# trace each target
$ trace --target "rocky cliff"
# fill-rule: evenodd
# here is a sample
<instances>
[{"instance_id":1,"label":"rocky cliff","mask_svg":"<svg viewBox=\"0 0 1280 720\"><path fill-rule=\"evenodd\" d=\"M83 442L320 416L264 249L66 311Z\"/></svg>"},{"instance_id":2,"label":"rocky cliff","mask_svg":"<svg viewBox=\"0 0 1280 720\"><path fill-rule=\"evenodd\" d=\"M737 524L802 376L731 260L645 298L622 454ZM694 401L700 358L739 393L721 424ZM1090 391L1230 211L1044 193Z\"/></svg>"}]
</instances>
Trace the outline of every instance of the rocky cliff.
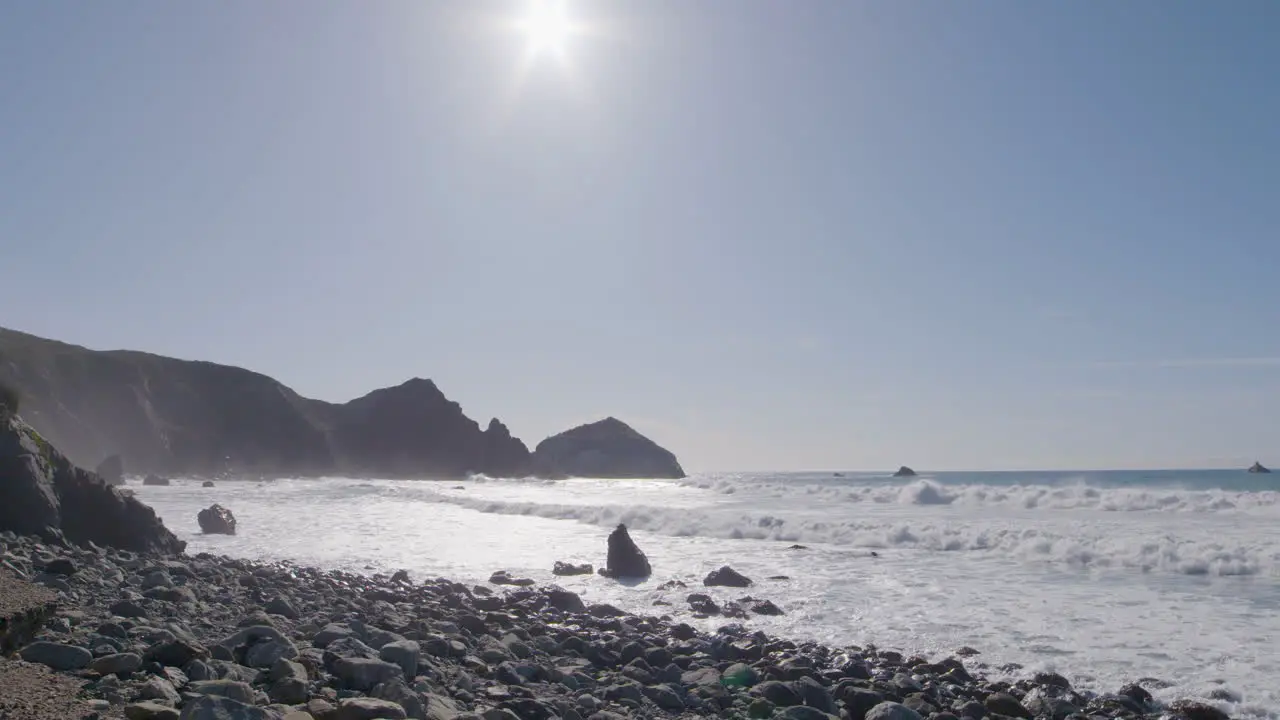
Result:
<instances>
[{"instance_id":1,"label":"rocky cliff","mask_svg":"<svg viewBox=\"0 0 1280 720\"><path fill-rule=\"evenodd\" d=\"M538 475L610 478L684 478L685 473L673 454L642 435L622 421L610 417L598 422L582 425L546 439L537 445L533 457L533 466Z\"/></svg>"},{"instance_id":2,"label":"rocky cliff","mask_svg":"<svg viewBox=\"0 0 1280 720\"><path fill-rule=\"evenodd\" d=\"M170 358L132 351L97 351L0 328L0 382L18 389L24 419L78 464L92 468L109 456L120 454L132 474L288 474L310 476L336 473L387 476L456 476L472 471L498 475L526 473L530 451L496 419L483 430L429 380L415 379L339 405L305 398L270 377L236 367Z\"/></svg>"},{"instance_id":3,"label":"rocky cliff","mask_svg":"<svg viewBox=\"0 0 1280 720\"><path fill-rule=\"evenodd\" d=\"M218 473L315 476L336 474L387 477L458 477L474 472L493 476L550 475L593 475L601 477L683 477L675 457L613 417L544 440L536 456L496 418L482 428L430 380L416 379L339 404L305 398L271 377L240 368L129 351L99 351L0 328L0 383L17 389L24 419L79 466L94 467L110 458L134 475L214 475Z\"/></svg>"},{"instance_id":4,"label":"rocky cliff","mask_svg":"<svg viewBox=\"0 0 1280 720\"><path fill-rule=\"evenodd\" d=\"M0 417L0 531L39 535L51 541L59 536L76 543L88 542L139 552L180 553L186 546L164 526L151 508L113 488L96 475L76 466L19 416L6 413Z\"/></svg>"}]
</instances>

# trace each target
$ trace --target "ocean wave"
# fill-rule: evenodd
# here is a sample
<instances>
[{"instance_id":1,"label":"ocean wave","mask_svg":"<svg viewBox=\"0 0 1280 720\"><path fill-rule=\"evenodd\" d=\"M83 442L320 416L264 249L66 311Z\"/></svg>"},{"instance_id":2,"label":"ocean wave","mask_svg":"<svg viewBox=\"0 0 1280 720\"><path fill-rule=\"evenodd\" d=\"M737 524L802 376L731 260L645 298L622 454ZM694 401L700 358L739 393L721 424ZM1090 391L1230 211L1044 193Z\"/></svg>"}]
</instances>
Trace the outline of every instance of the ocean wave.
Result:
<instances>
[{"instance_id":1,"label":"ocean wave","mask_svg":"<svg viewBox=\"0 0 1280 720\"><path fill-rule=\"evenodd\" d=\"M862 518L836 521L829 518L786 517L784 512L754 513L728 509L667 508L641 505L580 505L498 500L429 491L427 501L447 503L484 513L576 521L608 528L622 522L633 530L678 537L699 537L805 543L883 550L980 553L1086 569L1118 569L1200 576L1242 576L1277 573L1280 568L1280 546L1270 542L1192 539L1156 531L1131 530L1120 534L1108 527L1082 527L1070 534L1050 528L984 523L970 519L940 522L921 519ZM930 505L950 505L964 498L927 485L913 490L899 488L900 502Z\"/></svg>"},{"instance_id":2,"label":"ocean wave","mask_svg":"<svg viewBox=\"0 0 1280 720\"><path fill-rule=\"evenodd\" d=\"M689 486L720 494L735 495L751 492L774 498L805 496L816 502L835 501L878 504L899 503L915 505L998 506L1028 510L1099 510L1109 512L1180 512L1211 513L1241 511L1280 511L1280 491L1193 490L1173 488L1099 488L1082 483L1050 485L986 485L980 484L948 485L925 479L905 483L887 483L860 485L803 484L763 480L747 481L731 478L697 478L685 481Z\"/></svg>"}]
</instances>

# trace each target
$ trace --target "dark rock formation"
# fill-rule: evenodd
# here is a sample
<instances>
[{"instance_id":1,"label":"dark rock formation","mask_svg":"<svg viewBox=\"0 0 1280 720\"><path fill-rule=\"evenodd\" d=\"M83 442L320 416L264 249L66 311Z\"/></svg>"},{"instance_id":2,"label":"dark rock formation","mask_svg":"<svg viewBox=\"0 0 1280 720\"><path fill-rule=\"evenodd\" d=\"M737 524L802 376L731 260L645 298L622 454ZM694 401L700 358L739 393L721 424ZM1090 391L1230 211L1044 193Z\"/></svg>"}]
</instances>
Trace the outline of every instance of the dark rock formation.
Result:
<instances>
[{"instance_id":1,"label":"dark rock formation","mask_svg":"<svg viewBox=\"0 0 1280 720\"><path fill-rule=\"evenodd\" d=\"M619 420L610 417L598 422L580 426L546 439L537 445L533 455L533 467L538 474L546 476L571 476L613 478L684 478L685 474L674 455Z\"/></svg>"},{"instance_id":2,"label":"dark rock formation","mask_svg":"<svg viewBox=\"0 0 1280 720\"><path fill-rule=\"evenodd\" d=\"M95 471L104 481L111 485L116 486L125 485L123 459L118 455L111 455L102 461L97 467Z\"/></svg>"},{"instance_id":3,"label":"dark rock formation","mask_svg":"<svg viewBox=\"0 0 1280 720\"><path fill-rule=\"evenodd\" d=\"M208 534L219 534L236 535L236 519L230 510L218 504L214 504L208 508L201 510L197 517L198 523L203 533Z\"/></svg>"},{"instance_id":4,"label":"dark rock formation","mask_svg":"<svg viewBox=\"0 0 1280 720\"><path fill-rule=\"evenodd\" d=\"M751 611L757 614L769 616L779 616L784 614L782 610L771 601L764 600L751 605Z\"/></svg>"},{"instance_id":5,"label":"dark rock formation","mask_svg":"<svg viewBox=\"0 0 1280 720\"><path fill-rule=\"evenodd\" d=\"M902 466L892 475L895 477L914 477L918 474L914 470L907 466Z\"/></svg>"},{"instance_id":6,"label":"dark rock formation","mask_svg":"<svg viewBox=\"0 0 1280 720\"><path fill-rule=\"evenodd\" d=\"M145 486L167 486L171 484L170 479L153 474L149 474L144 479L142 484Z\"/></svg>"},{"instance_id":7,"label":"dark rock formation","mask_svg":"<svg viewBox=\"0 0 1280 720\"><path fill-rule=\"evenodd\" d=\"M689 595L686 599L692 612L696 615L706 616L717 615L721 613L721 608L710 596L700 593L695 593Z\"/></svg>"},{"instance_id":8,"label":"dark rock formation","mask_svg":"<svg viewBox=\"0 0 1280 720\"><path fill-rule=\"evenodd\" d=\"M508 585L526 587L536 584L532 579L526 578L519 578L511 576L509 572L504 570L493 572L489 580L490 583L500 585Z\"/></svg>"},{"instance_id":9,"label":"dark rock formation","mask_svg":"<svg viewBox=\"0 0 1280 720\"><path fill-rule=\"evenodd\" d=\"M593 573L594 569L592 565L587 563L577 565L560 561L555 561L553 568L553 574L559 576L589 575Z\"/></svg>"},{"instance_id":10,"label":"dark rock formation","mask_svg":"<svg viewBox=\"0 0 1280 720\"><path fill-rule=\"evenodd\" d=\"M503 476L522 474L527 469L529 454L523 443L511 436L506 427L495 418L483 432L476 423L465 416L457 403L448 400L431 380L414 379L394 388L378 390L341 406L330 406L332 449L340 467L385 476L461 477L473 473Z\"/></svg>"},{"instance_id":11,"label":"dark rock formation","mask_svg":"<svg viewBox=\"0 0 1280 720\"><path fill-rule=\"evenodd\" d=\"M24 418L77 462L88 463L115 452L128 457L131 471L164 475L318 475L349 474L410 477L461 477L473 472L497 476L525 475L531 466L529 449L495 418L483 430L428 380L414 379L340 405L304 398L270 377L236 367L174 359L133 351L97 351L0 328L0 385L10 385L22 397Z\"/></svg>"},{"instance_id":12,"label":"dark rock formation","mask_svg":"<svg viewBox=\"0 0 1280 720\"><path fill-rule=\"evenodd\" d=\"M715 586L744 588L752 585L752 581L748 578L742 575L728 566L722 566L722 567L709 573L702 583L706 586Z\"/></svg>"},{"instance_id":13,"label":"dark rock formation","mask_svg":"<svg viewBox=\"0 0 1280 720\"><path fill-rule=\"evenodd\" d=\"M212 481L203 481L202 484L202 488L210 488L215 487L215 483Z\"/></svg>"},{"instance_id":14,"label":"dark rock formation","mask_svg":"<svg viewBox=\"0 0 1280 720\"><path fill-rule=\"evenodd\" d=\"M34 429L16 415L0 421L0 531L9 530L21 534L37 534L54 541L60 537L75 543L88 542L141 552L179 553L186 545L165 528L152 509L132 497L124 495L94 474L75 466Z\"/></svg>"},{"instance_id":15,"label":"dark rock formation","mask_svg":"<svg viewBox=\"0 0 1280 720\"><path fill-rule=\"evenodd\" d=\"M613 578L645 578L650 576L652 572L648 559L631 538L624 524L619 524L608 538L607 566L598 571L600 575Z\"/></svg>"},{"instance_id":16,"label":"dark rock formation","mask_svg":"<svg viewBox=\"0 0 1280 720\"><path fill-rule=\"evenodd\" d=\"M1271 470L1264 466L1259 462L1255 462L1248 470L1249 473L1262 474L1267 474L1271 473Z\"/></svg>"}]
</instances>

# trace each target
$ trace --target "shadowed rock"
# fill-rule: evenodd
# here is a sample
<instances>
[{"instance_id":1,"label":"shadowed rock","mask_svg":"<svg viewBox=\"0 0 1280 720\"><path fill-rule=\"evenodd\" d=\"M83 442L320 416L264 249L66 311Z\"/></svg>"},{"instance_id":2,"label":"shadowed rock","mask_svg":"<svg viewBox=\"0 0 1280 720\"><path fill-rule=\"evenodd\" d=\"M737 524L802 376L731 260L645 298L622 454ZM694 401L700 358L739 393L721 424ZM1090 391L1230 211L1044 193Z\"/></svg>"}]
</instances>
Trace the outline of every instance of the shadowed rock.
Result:
<instances>
[{"instance_id":1,"label":"shadowed rock","mask_svg":"<svg viewBox=\"0 0 1280 720\"><path fill-rule=\"evenodd\" d=\"M652 573L648 559L631 538L624 523L619 524L608 538L608 551L606 567L599 570L599 574L611 578L648 578Z\"/></svg>"},{"instance_id":2,"label":"shadowed rock","mask_svg":"<svg viewBox=\"0 0 1280 720\"><path fill-rule=\"evenodd\" d=\"M594 573L594 568L590 563L576 564L568 563L560 561L556 561L553 567L553 574L559 576L588 575Z\"/></svg>"},{"instance_id":3,"label":"shadowed rock","mask_svg":"<svg viewBox=\"0 0 1280 720\"><path fill-rule=\"evenodd\" d=\"M15 415L0 421L0 491L0 531L9 530L21 534L39 535L51 540L63 538L75 543L89 542L138 552L179 553L186 545L164 527L154 510L104 482L100 477L74 465L33 428Z\"/></svg>"},{"instance_id":4,"label":"shadowed rock","mask_svg":"<svg viewBox=\"0 0 1280 720\"><path fill-rule=\"evenodd\" d=\"M895 477L915 477L917 474L913 469L907 466L902 466L892 475Z\"/></svg>"},{"instance_id":5,"label":"shadowed rock","mask_svg":"<svg viewBox=\"0 0 1280 720\"><path fill-rule=\"evenodd\" d=\"M742 575L728 566L722 566L722 567L709 573L706 577L703 582L705 586L717 586L743 588L751 586L753 582L748 578Z\"/></svg>"},{"instance_id":6,"label":"shadowed rock","mask_svg":"<svg viewBox=\"0 0 1280 720\"><path fill-rule=\"evenodd\" d=\"M236 519L230 510L218 504L214 504L208 508L201 510L198 514L197 519L202 532L206 534L219 534L236 535Z\"/></svg>"}]
</instances>

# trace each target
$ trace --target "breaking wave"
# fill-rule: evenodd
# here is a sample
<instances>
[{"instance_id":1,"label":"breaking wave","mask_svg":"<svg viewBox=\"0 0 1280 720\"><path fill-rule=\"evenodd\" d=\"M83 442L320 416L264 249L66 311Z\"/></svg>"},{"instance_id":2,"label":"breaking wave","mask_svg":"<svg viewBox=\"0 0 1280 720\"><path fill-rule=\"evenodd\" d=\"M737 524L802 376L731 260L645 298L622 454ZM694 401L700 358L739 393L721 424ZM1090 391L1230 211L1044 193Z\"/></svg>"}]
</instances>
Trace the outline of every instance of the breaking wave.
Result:
<instances>
[{"instance_id":1,"label":"breaking wave","mask_svg":"<svg viewBox=\"0 0 1280 720\"><path fill-rule=\"evenodd\" d=\"M881 550L982 553L1084 569L1120 569L1199 576L1244 576L1276 573L1280 565L1280 546L1254 538L1235 541L1225 538L1210 541L1183 538L1158 528L1131 528L1065 523L1041 527L985 522L968 517L930 519L859 517L833 521L829 514L807 517L802 509L764 513L725 508L675 508L624 504L602 505L562 504L504 500L430 491L428 501L448 503L483 513L569 520L605 527L623 523L634 530L679 537L701 537L820 544ZM924 481L893 489L894 501L908 505L951 506L992 500L990 491L954 491ZM1006 492L996 502L1011 502L1024 508L1045 508L1043 501L1030 502L1031 493ZM1171 503L1134 502L1145 509L1169 510ZM1100 502L1091 506L1097 509L1112 509Z\"/></svg>"},{"instance_id":2,"label":"breaking wave","mask_svg":"<svg viewBox=\"0 0 1280 720\"><path fill-rule=\"evenodd\" d=\"M1195 490L1172 488L1100 488L1081 483L1066 485L946 485L928 480L918 480L905 484L892 483L850 486L772 482L757 482L749 489L774 498L804 496L816 501L836 501L873 504L902 503L917 505L997 506L1022 509L1065 510L1086 509L1113 512L1207 512L1267 510L1280 511L1280 491L1241 492L1217 489ZM687 481L690 486L721 494L741 494L745 489L742 483L732 480L703 478Z\"/></svg>"}]
</instances>

